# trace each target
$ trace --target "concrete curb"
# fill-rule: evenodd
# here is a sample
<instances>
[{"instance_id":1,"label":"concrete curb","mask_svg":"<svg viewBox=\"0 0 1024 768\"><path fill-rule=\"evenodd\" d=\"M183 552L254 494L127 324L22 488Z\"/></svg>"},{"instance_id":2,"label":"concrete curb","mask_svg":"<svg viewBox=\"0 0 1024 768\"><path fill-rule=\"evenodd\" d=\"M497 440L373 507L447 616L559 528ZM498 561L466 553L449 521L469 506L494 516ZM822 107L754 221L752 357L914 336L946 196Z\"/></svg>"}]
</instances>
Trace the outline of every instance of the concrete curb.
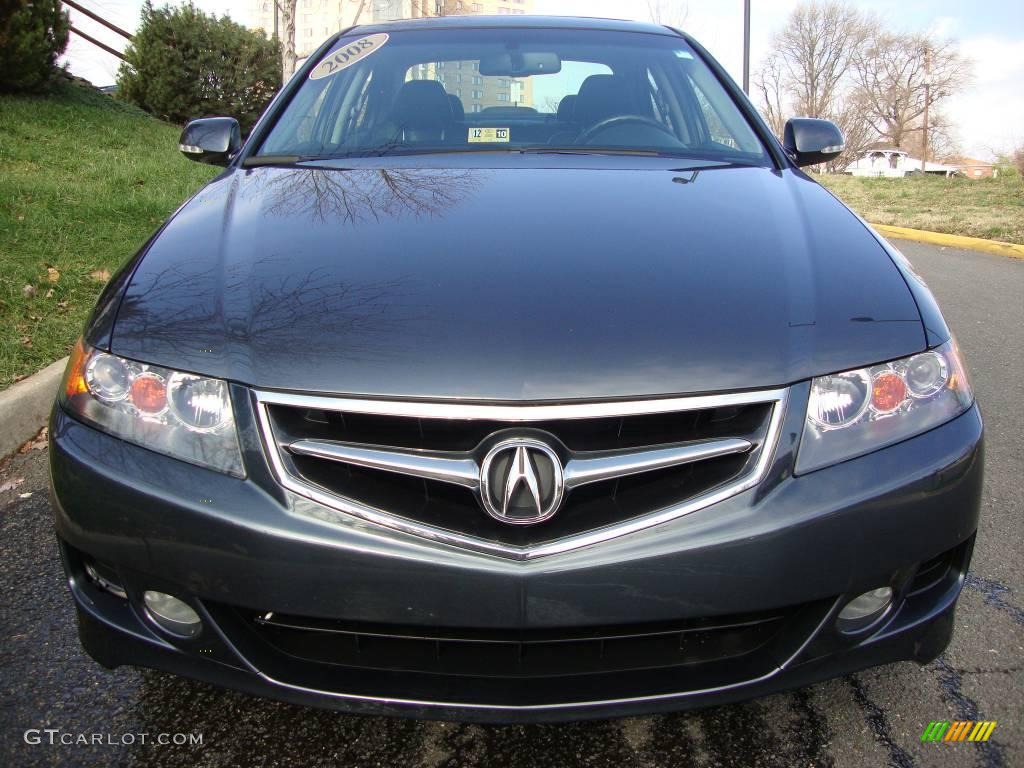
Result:
<instances>
[{"instance_id":1,"label":"concrete curb","mask_svg":"<svg viewBox=\"0 0 1024 768\"><path fill-rule=\"evenodd\" d=\"M933 232L880 224L870 224L877 232L888 237L916 241L936 245L974 250L1016 258L1024 258L1024 245L984 239Z\"/></svg>"},{"instance_id":2,"label":"concrete curb","mask_svg":"<svg viewBox=\"0 0 1024 768\"><path fill-rule=\"evenodd\" d=\"M15 451L23 444L35 436L46 422L53 404L68 358L65 357L31 376L0 392L0 458Z\"/></svg>"}]
</instances>

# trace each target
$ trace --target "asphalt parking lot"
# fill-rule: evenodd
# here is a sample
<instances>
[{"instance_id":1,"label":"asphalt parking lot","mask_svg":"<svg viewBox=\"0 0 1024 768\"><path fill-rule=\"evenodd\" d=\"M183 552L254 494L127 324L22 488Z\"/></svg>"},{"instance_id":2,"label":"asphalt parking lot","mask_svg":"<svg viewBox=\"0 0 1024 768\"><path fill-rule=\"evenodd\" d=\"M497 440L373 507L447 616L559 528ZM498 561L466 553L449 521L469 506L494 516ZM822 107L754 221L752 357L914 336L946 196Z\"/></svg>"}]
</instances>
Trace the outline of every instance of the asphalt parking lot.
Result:
<instances>
[{"instance_id":1,"label":"asphalt parking lot","mask_svg":"<svg viewBox=\"0 0 1024 768\"><path fill-rule=\"evenodd\" d=\"M982 522L970 576L960 604L954 641L942 658L924 668L906 662L743 704L686 714L578 724L516 727L489 727L348 716L252 698L159 673L125 668L108 673L85 656L77 643L70 597L63 582L46 495L46 449L27 450L0 467L0 529L0 765L162 765L527 766L898 766L1024 766L1024 442L1024 260L897 242L930 284L966 354L987 426L987 475ZM987 743L920 743L922 731L931 720L994 720L999 723ZM202 734L202 744L121 743L131 734ZM71 735L72 744L50 744L45 728ZM77 734L97 734L114 743L78 745ZM25 733L37 728L41 743L27 743Z\"/></svg>"}]
</instances>

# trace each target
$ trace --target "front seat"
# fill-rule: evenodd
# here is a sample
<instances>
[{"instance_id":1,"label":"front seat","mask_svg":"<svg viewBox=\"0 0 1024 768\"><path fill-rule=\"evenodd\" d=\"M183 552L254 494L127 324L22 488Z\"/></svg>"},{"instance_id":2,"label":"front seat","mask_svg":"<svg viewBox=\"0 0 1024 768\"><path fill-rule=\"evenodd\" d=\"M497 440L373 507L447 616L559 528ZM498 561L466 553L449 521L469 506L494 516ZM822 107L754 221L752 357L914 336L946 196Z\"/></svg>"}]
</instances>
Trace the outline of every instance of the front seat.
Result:
<instances>
[{"instance_id":1,"label":"front seat","mask_svg":"<svg viewBox=\"0 0 1024 768\"><path fill-rule=\"evenodd\" d=\"M573 107L573 123L585 130L608 118L625 115L644 115L636 97L625 78L617 75L591 75L582 83Z\"/></svg>"},{"instance_id":2,"label":"front seat","mask_svg":"<svg viewBox=\"0 0 1024 768\"><path fill-rule=\"evenodd\" d=\"M628 82L624 77L615 75L591 75L584 80L576 97L566 96L559 105L557 121L562 128L548 141L550 145L557 146L574 143L585 130L605 119L616 116L642 114L636 98L630 90Z\"/></svg>"},{"instance_id":3,"label":"front seat","mask_svg":"<svg viewBox=\"0 0 1024 768\"><path fill-rule=\"evenodd\" d=\"M454 126L454 118L451 102L441 83L433 80L413 80L403 84L397 95L391 114L390 121L394 127L394 136L396 141L434 143L444 141L452 135Z\"/></svg>"}]
</instances>

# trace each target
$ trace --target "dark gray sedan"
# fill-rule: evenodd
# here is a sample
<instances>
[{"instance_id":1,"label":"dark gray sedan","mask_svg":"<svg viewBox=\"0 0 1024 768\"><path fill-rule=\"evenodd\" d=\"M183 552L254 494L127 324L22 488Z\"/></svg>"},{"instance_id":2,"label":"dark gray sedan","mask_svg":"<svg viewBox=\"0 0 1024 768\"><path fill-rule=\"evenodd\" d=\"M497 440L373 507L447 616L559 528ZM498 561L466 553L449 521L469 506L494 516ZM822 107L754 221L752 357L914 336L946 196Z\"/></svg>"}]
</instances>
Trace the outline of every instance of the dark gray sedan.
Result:
<instances>
[{"instance_id":1,"label":"dark gray sedan","mask_svg":"<svg viewBox=\"0 0 1024 768\"><path fill-rule=\"evenodd\" d=\"M897 660L931 661L946 647L976 533L983 470L981 420L958 348L926 286L896 250L798 168L836 157L844 140L831 122L792 119L779 143L719 65L693 39L662 26L588 19L463 17L357 27L333 36L290 80L244 143L232 118L199 119L185 127L181 151L225 170L177 212L107 286L72 358L50 425L57 530L85 648L101 665L145 665L276 698L360 712L485 721L564 720L686 708L742 699Z\"/></svg>"}]
</instances>

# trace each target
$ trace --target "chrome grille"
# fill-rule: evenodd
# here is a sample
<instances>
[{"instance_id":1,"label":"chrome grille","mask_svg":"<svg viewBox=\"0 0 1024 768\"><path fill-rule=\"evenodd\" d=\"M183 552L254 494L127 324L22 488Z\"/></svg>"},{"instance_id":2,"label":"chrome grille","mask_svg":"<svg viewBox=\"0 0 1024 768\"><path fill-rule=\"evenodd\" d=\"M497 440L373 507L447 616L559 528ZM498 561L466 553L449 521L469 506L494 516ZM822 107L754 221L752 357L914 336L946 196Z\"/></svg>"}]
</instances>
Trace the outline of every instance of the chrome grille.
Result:
<instances>
[{"instance_id":1,"label":"chrome grille","mask_svg":"<svg viewBox=\"0 0 1024 768\"><path fill-rule=\"evenodd\" d=\"M776 441L786 398L785 389L750 393L635 401L525 405L370 400L259 391L255 393L266 448L279 481L287 488L338 511L433 540L517 559L530 559L582 547L670 520L730 497L761 481ZM547 444L558 457L565 494L556 515L532 525L508 525L493 514L493 504L482 503L481 465L488 450L510 439Z\"/></svg>"}]
</instances>

